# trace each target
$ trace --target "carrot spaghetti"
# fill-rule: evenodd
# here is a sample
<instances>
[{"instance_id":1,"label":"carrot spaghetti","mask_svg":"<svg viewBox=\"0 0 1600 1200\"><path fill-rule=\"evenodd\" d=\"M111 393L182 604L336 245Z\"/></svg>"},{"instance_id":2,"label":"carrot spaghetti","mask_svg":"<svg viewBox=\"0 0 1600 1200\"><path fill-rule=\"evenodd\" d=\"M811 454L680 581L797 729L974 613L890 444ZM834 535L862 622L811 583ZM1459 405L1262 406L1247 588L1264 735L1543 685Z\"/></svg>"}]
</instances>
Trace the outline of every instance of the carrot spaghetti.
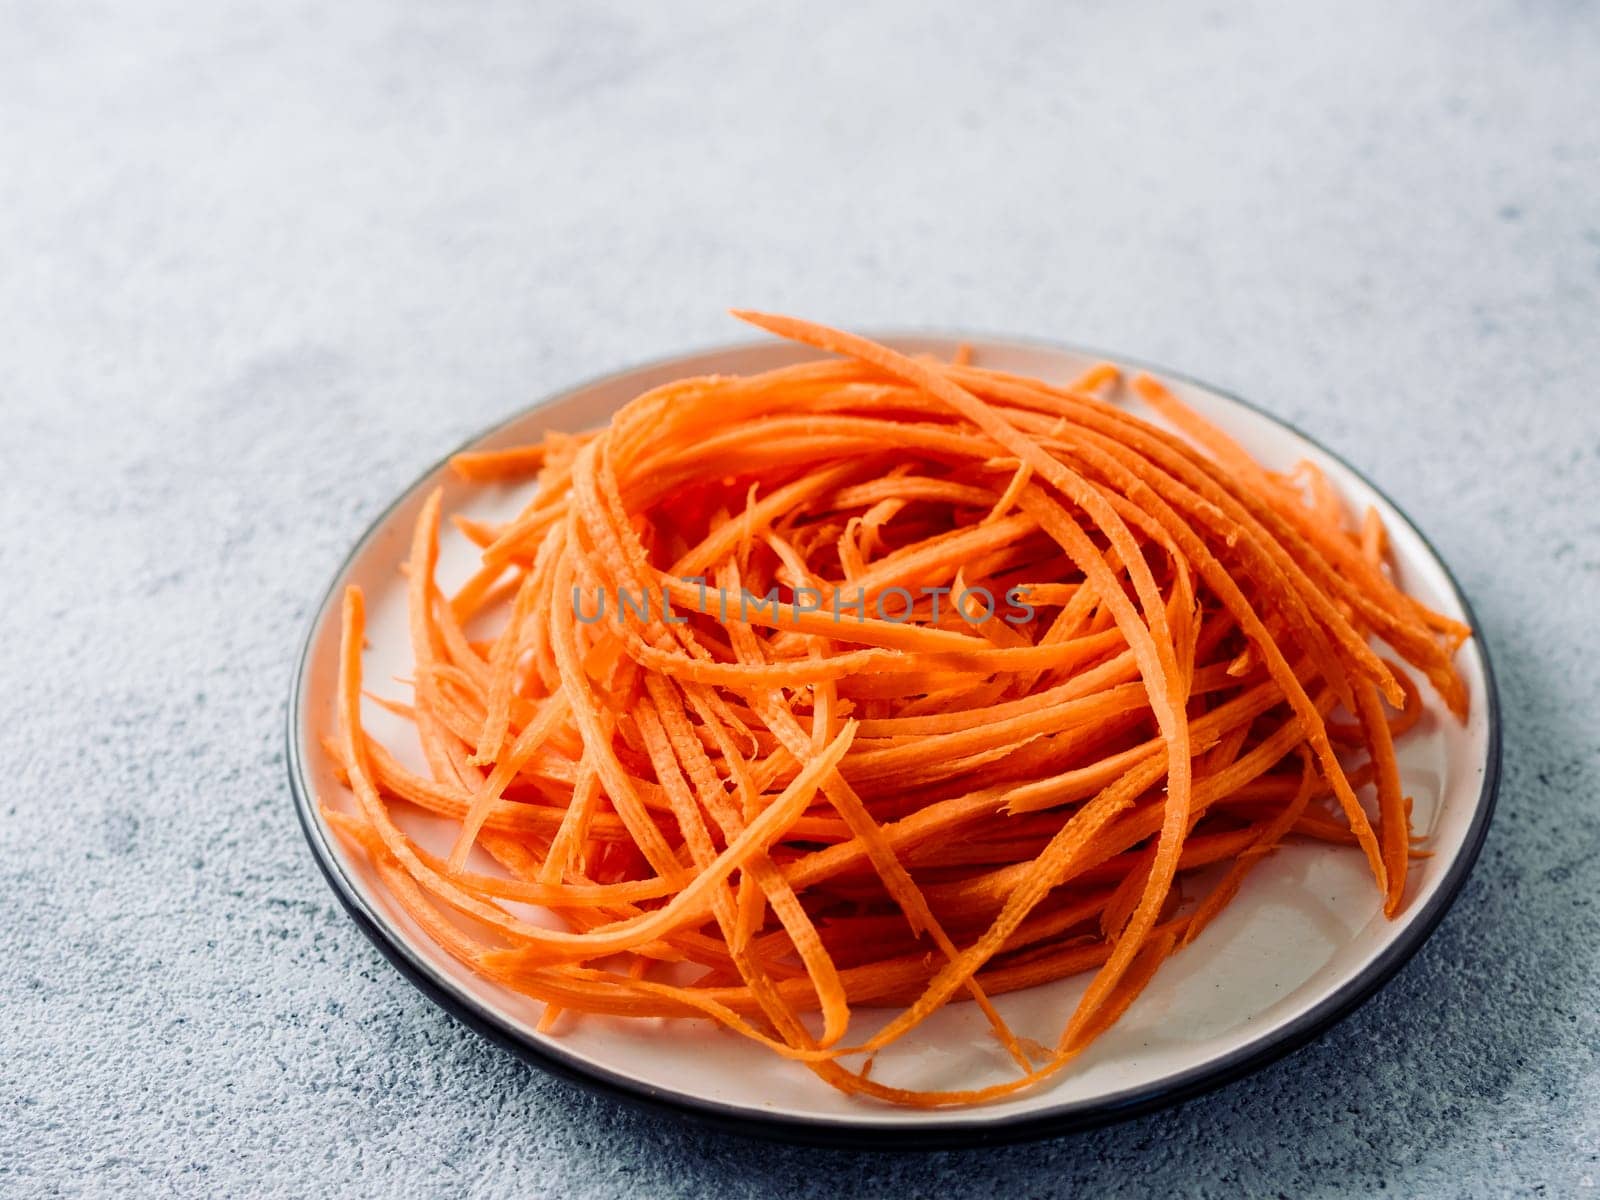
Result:
<instances>
[{"instance_id":1,"label":"carrot spaghetti","mask_svg":"<svg viewBox=\"0 0 1600 1200\"><path fill-rule=\"evenodd\" d=\"M1376 512L1354 519L1315 466L1269 472L1147 374L1126 382L1107 364L1064 384L918 357L802 320L739 312L749 323L835 356L750 376L686 378L638 395L603 429L455 459L466 485L532 484L525 508L501 526L454 518L482 556L477 571L450 595L436 581L442 493L423 504L407 562L412 702L378 701L413 722L429 772L414 773L362 728L364 599L356 587L344 595L337 720L324 743L356 803L322 812L428 935L480 975L545 1002L545 1027L564 1014L708 1019L808 1068L842 1091L924 1108L1012 1095L1058 1072L1125 1011L1167 957L1192 943L1264 855L1291 836L1362 854L1389 916L1401 910L1414 843L1394 746L1422 715L1421 679L1462 719L1468 695L1452 659L1470 631L1399 590ZM910 1091L871 1078L871 1057L955 1001L974 1002L1017 1067L1013 1079L967 1090ZM1049 1047L1014 1034L990 997L1085 972L1088 986ZM407 806L451 819L458 831L448 856L429 854L395 820ZM869 1037L851 1033L858 1008L893 1010ZM1114 401L1127 385L1163 419L1158 426ZM523 904L560 918L533 922Z\"/></svg>"}]
</instances>

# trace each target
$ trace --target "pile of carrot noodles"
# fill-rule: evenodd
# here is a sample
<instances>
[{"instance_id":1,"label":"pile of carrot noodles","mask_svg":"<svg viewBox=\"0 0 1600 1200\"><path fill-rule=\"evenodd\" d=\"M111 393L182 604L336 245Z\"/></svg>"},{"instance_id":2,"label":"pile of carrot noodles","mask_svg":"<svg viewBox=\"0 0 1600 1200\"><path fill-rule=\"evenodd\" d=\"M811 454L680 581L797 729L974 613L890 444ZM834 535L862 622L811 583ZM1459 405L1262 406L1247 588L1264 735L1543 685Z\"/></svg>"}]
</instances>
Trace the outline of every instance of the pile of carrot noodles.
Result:
<instances>
[{"instance_id":1,"label":"pile of carrot noodles","mask_svg":"<svg viewBox=\"0 0 1600 1200\"><path fill-rule=\"evenodd\" d=\"M1288 837L1364 856L1387 914L1401 910L1414 842L1394 744L1421 718L1425 685L1460 719L1468 698L1452 659L1470 631L1398 589L1378 514L1351 515L1315 466L1269 472L1147 374L1127 380L1109 364L1057 383L918 356L798 319L738 312L750 324L834 355L750 376L685 378L638 395L602 429L454 459L463 487L525 488L522 512L498 527L456 516L454 528L482 551L477 572L447 595L436 580L442 493L423 504L405 568L413 665L410 703L372 699L413 722L430 774L415 773L362 728L363 594L345 593L337 715L324 744L355 800L322 812L432 939L480 975L545 1002L545 1029L588 1015L707 1019L805 1067L844 1092L917 1107L976 1103L1015 1093L1055 1074L1120 1017L1167 957L1185 948L1237 893L1253 865ZM872 1079L872 1057L952 1002L974 1003L1017 1068L1013 1079L967 1090L915 1091ZM1013 1032L991 998L1083 972L1088 985L1051 1046ZM407 808L449 819L458 829L449 855L432 855L395 820ZM851 1030L854 1010L891 1009L868 1036ZM1161 417L1160 425L1130 412L1128 390Z\"/></svg>"}]
</instances>

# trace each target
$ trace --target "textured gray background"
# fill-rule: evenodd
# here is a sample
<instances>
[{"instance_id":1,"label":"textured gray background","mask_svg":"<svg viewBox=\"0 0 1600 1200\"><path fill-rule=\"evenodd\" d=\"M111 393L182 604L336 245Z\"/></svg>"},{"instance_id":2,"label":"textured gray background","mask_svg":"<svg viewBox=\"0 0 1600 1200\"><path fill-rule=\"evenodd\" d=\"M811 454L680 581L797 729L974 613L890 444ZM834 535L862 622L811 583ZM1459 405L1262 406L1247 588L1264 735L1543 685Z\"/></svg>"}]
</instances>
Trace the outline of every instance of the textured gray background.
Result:
<instances>
[{"instance_id":1,"label":"textured gray background","mask_svg":"<svg viewBox=\"0 0 1600 1200\"><path fill-rule=\"evenodd\" d=\"M1600 581L1600 17L1581 3L1191 7L1182 10L908 4L824 17L811 3L776 8L357 3L0 5L0 1030L0 1192L656 1196L1263 1193L1574 1194L1600 1182L1600 745L1594 612ZM1478 608L1501 675L1506 741L1502 806L1476 874L1436 937L1381 996L1314 1046L1210 1097L1121 1127L1024 1148L917 1158L811 1153L748 1143L637 1115L539 1075L452 1023L391 970L332 901L292 817L280 746L291 661L308 607L368 520L445 447L546 391L627 362L740 335L721 309L737 302L863 325L931 324L1070 338L1165 362L1244 393L1302 425L1366 469L1430 532Z\"/></svg>"}]
</instances>

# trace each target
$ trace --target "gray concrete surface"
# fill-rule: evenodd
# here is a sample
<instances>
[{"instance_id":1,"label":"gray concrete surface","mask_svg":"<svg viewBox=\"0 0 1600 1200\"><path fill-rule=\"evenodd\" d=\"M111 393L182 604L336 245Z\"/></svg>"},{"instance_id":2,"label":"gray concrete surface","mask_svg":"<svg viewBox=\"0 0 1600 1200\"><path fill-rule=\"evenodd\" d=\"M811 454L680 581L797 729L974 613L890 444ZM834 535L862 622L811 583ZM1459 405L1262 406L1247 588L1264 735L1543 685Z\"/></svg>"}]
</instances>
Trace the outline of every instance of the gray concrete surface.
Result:
<instances>
[{"instance_id":1,"label":"gray concrete surface","mask_svg":"<svg viewBox=\"0 0 1600 1200\"><path fill-rule=\"evenodd\" d=\"M1600 15L1576 3L1111 6L902 4L827 13L820 7L352 3L0 3L0 1008L0 1194L40 1195L1042 1196L1148 1194L1576 1195L1600 1181L1600 748L1595 611L1600 594ZM861 325L957 325L1085 341L1188 369L1297 421L1377 478L1435 539L1478 607L1501 674L1507 735L1502 806L1478 871L1434 940L1378 999L1312 1047L1208 1098L1116 1128L1018 1149L899 1158L795 1151L706 1134L588 1097L483 1044L412 991L344 917L310 861L291 812L280 742L290 663L308 606L367 521L440 450L545 391L624 363L738 335L722 309L738 302Z\"/></svg>"}]
</instances>

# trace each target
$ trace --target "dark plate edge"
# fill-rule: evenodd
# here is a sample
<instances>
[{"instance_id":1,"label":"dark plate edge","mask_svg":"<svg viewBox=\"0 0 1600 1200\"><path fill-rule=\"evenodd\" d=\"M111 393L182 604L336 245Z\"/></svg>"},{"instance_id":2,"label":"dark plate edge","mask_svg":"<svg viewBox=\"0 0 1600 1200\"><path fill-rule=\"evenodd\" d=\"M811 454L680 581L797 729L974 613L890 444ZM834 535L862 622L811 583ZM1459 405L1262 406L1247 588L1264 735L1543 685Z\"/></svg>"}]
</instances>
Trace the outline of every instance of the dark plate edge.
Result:
<instances>
[{"instance_id":1,"label":"dark plate edge","mask_svg":"<svg viewBox=\"0 0 1600 1200\"><path fill-rule=\"evenodd\" d=\"M556 392L479 432L428 468L376 516L335 570L327 588L310 613L293 670L285 724L287 774L301 828L321 872L356 925L396 969L443 1010L479 1034L535 1066L575 1084L647 1111L668 1113L737 1134L793 1144L886 1151L941 1150L1021 1142L1103 1126L1168 1107L1236 1081L1300 1049L1359 1008L1398 972L1429 938L1460 893L1481 851L1497 800L1502 754L1498 689L1482 626L1448 564L1408 514L1350 462L1292 424L1227 390L1144 360L1044 339L972 332L956 334L938 330L900 330L872 335L882 341L912 337L989 340L1096 357L1182 381L1222 396L1297 434L1362 479L1406 521L1438 563L1472 630L1472 643L1483 664L1487 705L1488 748L1477 808L1462 847L1433 896L1411 924L1364 971L1299 1018L1253 1044L1149 1087L1066 1104L1050 1111L982 1123L959 1117L899 1128L769 1114L665 1092L522 1038L469 996L459 995L393 935L357 894L315 821L297 737L302 682L316 630L341 578L394 508L455 455L529 414L612 377L667 364L681 358L748 348L766 342L756 339L690 350L610 371Z\"/></svg>"}]
</instances>

